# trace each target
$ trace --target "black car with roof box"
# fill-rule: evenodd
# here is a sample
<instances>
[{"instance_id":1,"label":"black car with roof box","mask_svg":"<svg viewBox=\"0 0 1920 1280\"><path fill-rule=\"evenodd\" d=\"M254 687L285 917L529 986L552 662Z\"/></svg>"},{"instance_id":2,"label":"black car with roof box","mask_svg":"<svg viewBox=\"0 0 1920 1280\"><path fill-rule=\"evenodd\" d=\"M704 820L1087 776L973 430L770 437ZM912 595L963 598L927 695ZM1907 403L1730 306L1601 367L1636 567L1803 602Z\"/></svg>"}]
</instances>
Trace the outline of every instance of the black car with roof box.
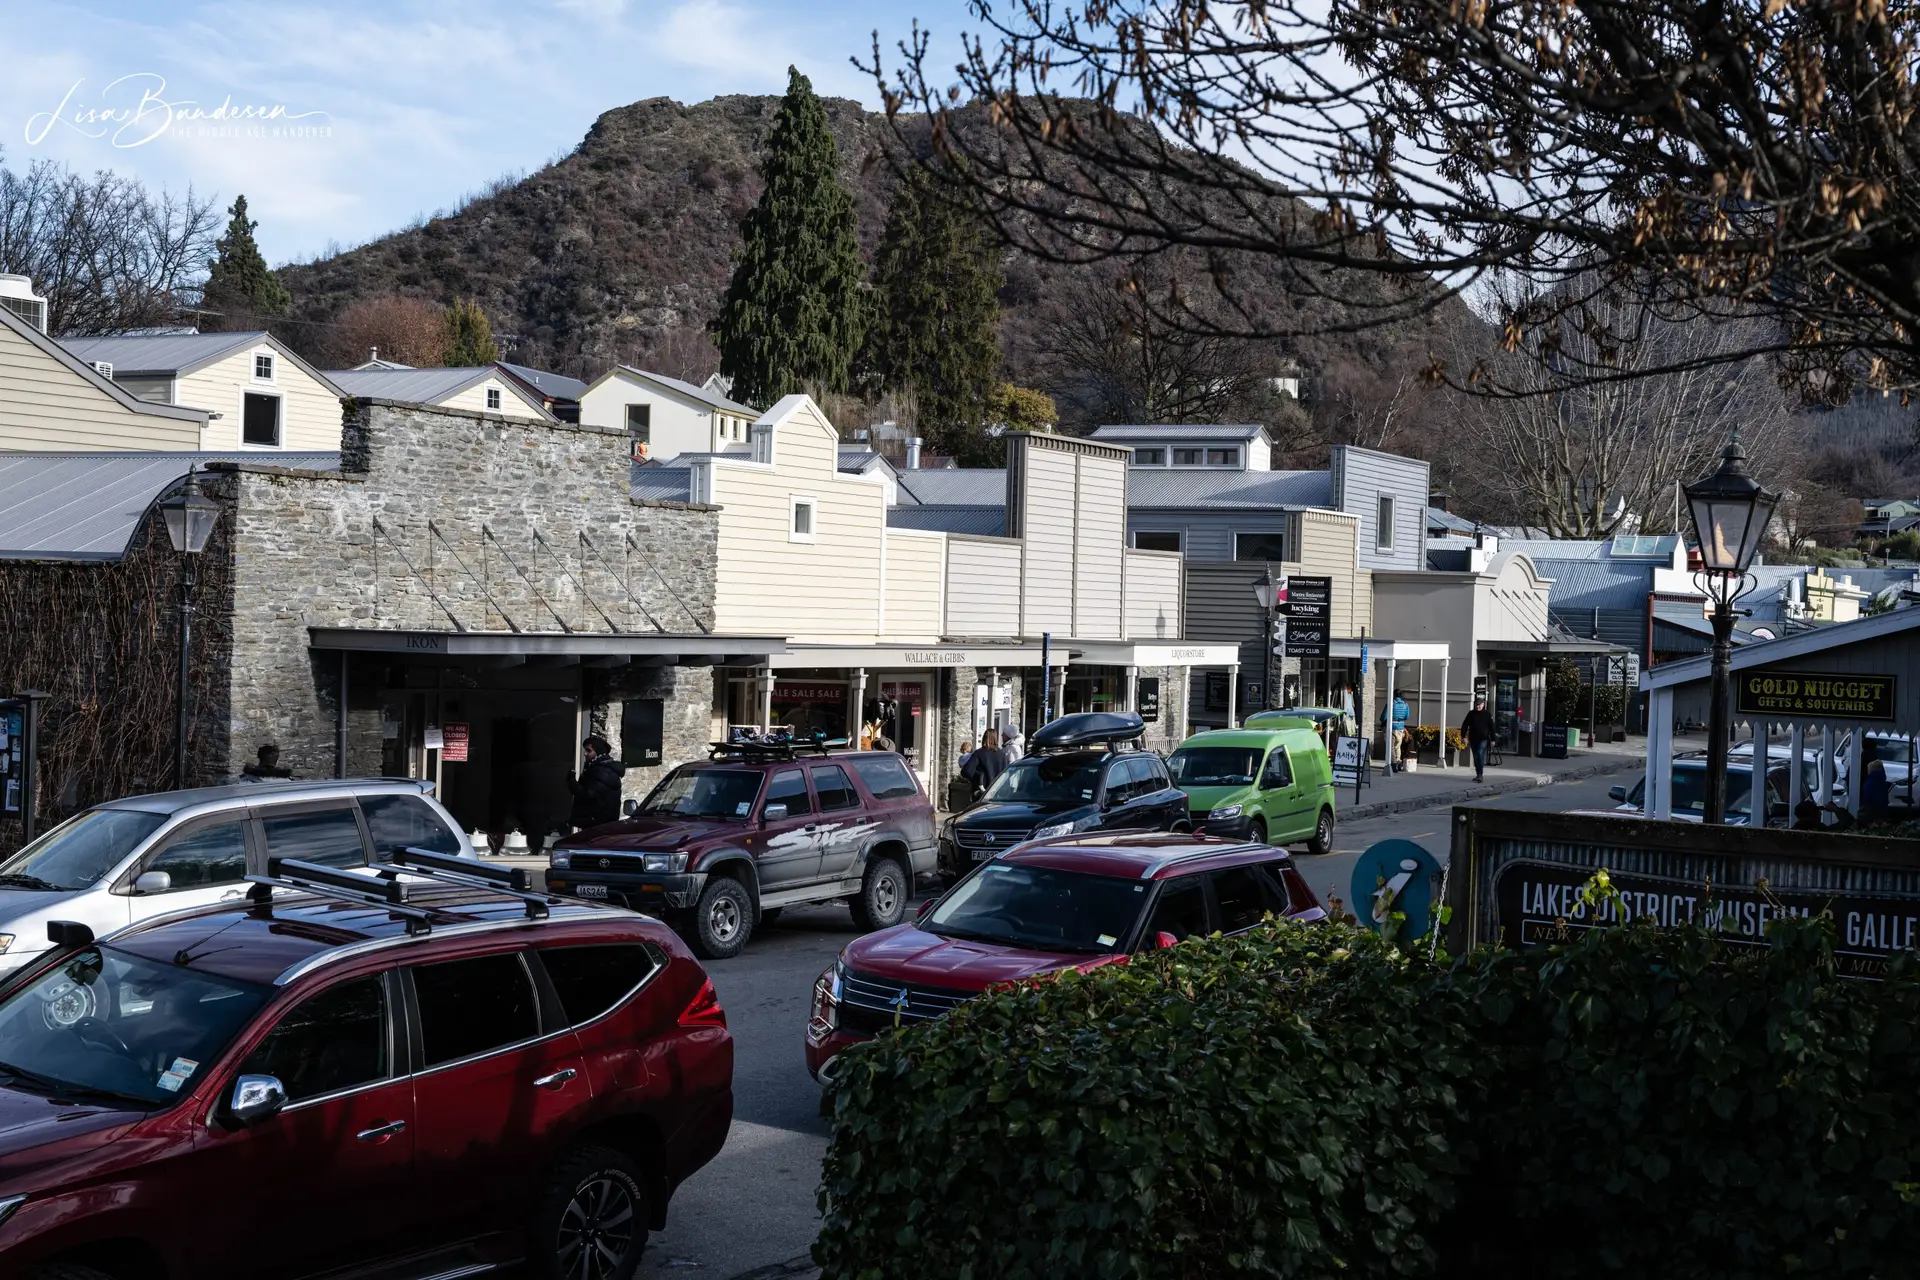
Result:
<instances>
[{"instance_id":1,"label":"black car with roof box","mask_svg":"<svg viewBox=\"0 0 1920 1280\"><path fill-rule=\"evenodd\" d=\"M976 804L948 820L941 832L938 865L949 880L964 874L972 865L1029 839L1050 839L1091 832L1192 830L1187 795L1174 787L1162 757L1134 746L1145 732L1144 722L1134 713L1087 712L1064 716L1035 731L1028 740L1030 754L1010 763Z\"/></svg>"}]
</instances>

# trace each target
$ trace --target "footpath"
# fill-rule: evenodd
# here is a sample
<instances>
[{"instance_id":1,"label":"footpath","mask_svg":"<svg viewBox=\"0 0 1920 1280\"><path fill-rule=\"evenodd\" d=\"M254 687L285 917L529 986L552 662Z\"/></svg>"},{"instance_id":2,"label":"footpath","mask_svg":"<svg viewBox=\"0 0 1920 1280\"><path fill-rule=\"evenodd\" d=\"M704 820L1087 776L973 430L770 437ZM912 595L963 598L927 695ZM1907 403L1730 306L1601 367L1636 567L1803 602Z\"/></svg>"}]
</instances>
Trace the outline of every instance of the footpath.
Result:
<instances>
[{"instance_id":1,"label":"footpath","mask_svg":"<svg viewBox=\"0 0 1920 1280\"><path fill-rule=\"evenodd\" d=\"M1470 763L1447 768L1423 763L1416 772L1387 775L1378 763L1371 775L1371 785L1363 785L1357 802L1352 784L1337 785L1337 817L1344 822L1471 802L1564 782L1645 769L1645 738L1634 737L1623 743L1602 744L1570 752L1566 760L1507 756L1501 765L1486 768L1483 782L1475 783Z\"/></svg>"}]
</instances>

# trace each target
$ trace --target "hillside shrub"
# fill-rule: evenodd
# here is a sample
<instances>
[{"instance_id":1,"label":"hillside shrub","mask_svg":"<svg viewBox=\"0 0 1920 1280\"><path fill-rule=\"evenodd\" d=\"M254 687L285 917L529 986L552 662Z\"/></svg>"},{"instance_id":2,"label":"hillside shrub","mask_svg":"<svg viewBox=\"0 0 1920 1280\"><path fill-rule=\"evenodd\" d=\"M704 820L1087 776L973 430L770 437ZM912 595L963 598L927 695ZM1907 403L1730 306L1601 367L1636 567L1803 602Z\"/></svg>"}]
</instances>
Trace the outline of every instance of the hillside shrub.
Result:
<instances>
[{"instance_id":1,"label":"hillside shrub","mask_svg":"<svg viewBox=\"0 0 1920 1280\"><path fill-rule=\"evenodd\" d=\"M1734 947L1702 929L1594 929L1563 946L1522 953L1479 951L1447 966L1403 957L1358 930L1273 926L1236 939L1196 940L1119 965L1009 990L851 1052L834 1099L835 1133L825 1166L818 1257L828 1280L901 1276L1490 1276L1754 1278L1799 1275L1882 1277L1911 1274L1920 1145L1920 983L1906 957L1879 983L1838 977L1830 921L1781 921L1769 949Z\"/></svg>"},{"instance_id":2,"label":"hillside shrub","mask_svg":"<svg viewBox=\"0 0 1920 1280\"><path fill-rule=\"evenodd\" d=\"M1409 961L1363 932L1277 925L1234 939L1199 940L1085 974L1032 983L964 1005L944 1018L850 1051L834 1098L835 1134L824 1168L824 1227L815 1252L828 1277L995 1277L1402 1276L1429 1272L1437 1258L1429 1234L1452 1202L1465 1162L1456 1145L1457 1087L1474 1072L1461 1012Z\"/></svg>"}]
</instances>

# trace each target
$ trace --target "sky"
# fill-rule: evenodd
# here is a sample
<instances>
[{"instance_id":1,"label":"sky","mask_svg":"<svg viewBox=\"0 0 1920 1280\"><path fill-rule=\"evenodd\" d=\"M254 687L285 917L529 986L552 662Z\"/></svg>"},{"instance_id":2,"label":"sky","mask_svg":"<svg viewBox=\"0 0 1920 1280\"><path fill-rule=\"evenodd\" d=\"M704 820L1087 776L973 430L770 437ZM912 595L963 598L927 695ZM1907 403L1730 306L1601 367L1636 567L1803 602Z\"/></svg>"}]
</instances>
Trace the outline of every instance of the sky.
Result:
<instances>
[{"instance_id":1,"label":"sky","mask_svg":"<svg viewBox=\"0 0 1920 1280\"><path fill-rule=\"evenodd\" d=\"M0 34L0 163L17 168L47 156L83 170L113 169L157 186L215 196L223 206L244 192L269 262L303 261L375 238L459 201L498 177L531 172L571 150L602 111L660 95L688 104L727 94L782 93L789 63L810 76L817 92L878 105L873 83L848 60L869 55L876 28L889 53L918 18L944 46L969 27L964 0L607 0L278 0L269 6L226 0L89 3L4 0L7 20Z\"/></svg>"}]
</instances>

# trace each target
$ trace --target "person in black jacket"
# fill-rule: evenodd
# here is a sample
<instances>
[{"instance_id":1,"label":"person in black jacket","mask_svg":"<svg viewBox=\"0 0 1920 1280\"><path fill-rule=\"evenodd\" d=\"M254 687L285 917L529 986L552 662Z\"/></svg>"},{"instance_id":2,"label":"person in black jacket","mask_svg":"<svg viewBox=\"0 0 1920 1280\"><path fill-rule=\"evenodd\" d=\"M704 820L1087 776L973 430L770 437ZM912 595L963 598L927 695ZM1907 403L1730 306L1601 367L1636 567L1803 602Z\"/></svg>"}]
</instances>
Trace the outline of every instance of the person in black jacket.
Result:
<instances>
[{"instance_id":1,"label":"person in black jacket","mask_svg":"<svg viewBox=\"0 0 1920 1280\"><path fill-rule=\"evenodd\" d=\"M620 815L621 781L625 766L612 757L610 744L600 735L587 737L583 744L586 761L577 779L569 775L568 787L574 798L570 816L571 825L576 828L587 828L617 821Z\"/></svg>"},{"instance_id":2,"label":"person in black jacket","mask_svg":"<svg viewBox=\"0 0 1920 1280\"><path fill-rule=\"evenodd\" d=\"M984 793L1007 767L1007 760L999 745L999 738L996 731L988 730L983 736L982 745L969 756L961 769L962 776L974 785L977 794Z\"/></svg>"},{"instance_id":3,"label":"person in black jacket","mask_svg":"<svg viewBox=\"0 0 1920 1280\"><path fill-rule=\"evenodd\" d=\"M1470 749L1475 769L1475 782L1482 781L1489 747L1494 737L1494 726L1484 698L1476 698L1460 727Z\"/></svg>"}]
</instances>

